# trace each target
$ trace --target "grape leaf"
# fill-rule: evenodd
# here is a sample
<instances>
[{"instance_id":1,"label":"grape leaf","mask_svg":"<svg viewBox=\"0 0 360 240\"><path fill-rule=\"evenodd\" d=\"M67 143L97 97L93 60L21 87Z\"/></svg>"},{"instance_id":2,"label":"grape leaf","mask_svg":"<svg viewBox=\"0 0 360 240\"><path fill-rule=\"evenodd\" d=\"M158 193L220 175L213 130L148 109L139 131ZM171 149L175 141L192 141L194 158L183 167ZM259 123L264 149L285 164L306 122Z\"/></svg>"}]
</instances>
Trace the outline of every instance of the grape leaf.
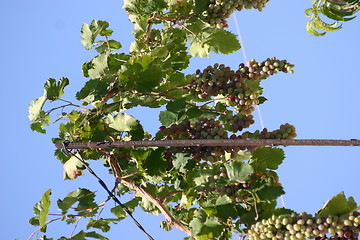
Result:
<instances>
[{"instance_id":1,"label":"grape leaf","mask_svg":"<svg viewBox=\"0 0 360 240\"><path fill-rule=\"evenodd\" d=\"M285 193L282 186L266 186L260 190L256 192L259 198L259 199L268 201L269 200L275 200L280 196L284 194L286 194Z\"/></svg>"},{"instance_id":2,"label":"grape leaf","mask_svg":"<svg viewBox=\"0 0 360 240\"><path fill-rule=\"evenodd\" d=\"M68 240L83 240L87 238L85 238L86 234L82 229L80 232L79 232L75 235L69 238L66 239Z\"/></svg>"},{"instance_id":3,"label":"grape leaf","mask_svg":"<svg viewBox=\"0 0 360 240\"><path fill-rule=\"evenodd\" d=\"M100 100L107 92L107 90L108 84L103 81L101 81L98 79L90 79L90 80L86 82L82 89L76 93L76 96L77 100L83 100L83 104L86 105L94 101Z\"/></svg>"},{"instance_id":4,"label":"grape leaf","mask_svg":"<svg viewBox=\"0 0 360 240\"><path fill-rule=\"evenodd\" d=\"M50 198L51 193L51 189L49 189L43 194L41 200L33 206L33 211L40 226L40 230L43 232L46 232L46 221L50 206L51 203Z\"/></svg>"},{"instance_id":5,"label":"grape leaf","mask_svg":"<svg viewBox=\"0 0 360 240\"><path fill-rule=\"evenodd\" d=\"M217 217L221 218L224 222L225 221L230 217L235 220L238 216L238 214L235 208L235 206L231 201L228 196L222 196L217 199L216 200L215 206L217 211Z\"/></svg>"},{"instance_id":6,"label":"grape leaf","mask_svg":"<svg viewBox=\"0 0 360 240\"><path fill-rule=\"evenodd\" d=\"M265 147L261 147L254 151L249 163L252 165L255 170L259 171L263 171L267 169L269 169L276 170L278 167L282 162L285 157L284 152L283 150L279 148Z\"/></svg>"},{"instance_id":7,"label":"grape leaf","mask_svg":"<svg viewBox=\"0 0 360 240\"><path fill-rule=\"evenodd\" d=\"M204 57L209 56L209 53L212 52L218 53L220 52L224 54L228 54L240 49L240 44L235 35L232 33L223 29L205 28L198 34L201 36L194 37L196 36L190 37L190 41L191 45L189 51L193 57L197 56Z\"/></svg>"},{"instance_id":8,"label":"grape leaf","mask_svg":"<svg viewBox=\"0 0 360 240\"><path fill-rule=\"evenodd\" d=\"M69 82L68 78L67 78L61 77L58 82L54 79L53 78L49 78L44 85L44 89L47 99L52 100L57 100L63 95L64 91L63 91L65 87L69 84Z\"/></svg>"},{"instance_id":9,"label":"grape leaf","mask_svg":"<svg viewBox=\"0 0 360 240\"><path fill-rule=\"evenodd\" d=\"M64 179L67 180L73 180L77 178L77 177L82 175L85 173L81 170L85 169L85 167L82 162L79 161L75 156L71 156L69 160L65 162L63 166L64 170ZM76 156L80 158L81 157L77 152Z\"/></svg>"},{"instance_id":10,"label":"grape leaf","mask_svg":"<svg viewBox=\"0 0 360 240\"><path fill-rule=\"evenodd\" d=\"M163 126L168 127L172 124L176 123L177 121L177 114L174 113L169 111L161 111L159 114L159 120Z\"/></svg>"},{"instance_id":11,"label":"grape leaf","mask_svg":"<svg viewBox=\"0 0 360 240\"><path fill-rule=\"evenodd\" d=\"M143 55L139 56L129 60L127 63L121 66L121 73L119 76L120 83L127 89L134 89L139 92L143 93L147 93L151 91L162 81L163 75L163 71L164 67L156 62L157 58L152 58L148 53Z\"/></svg>"},{"instance_id":12,"label":"grape leaf","mask_svg":"<svg viewBox=\"0 0 360 240\"><path fill-rule=\"evenodd\" d=\"M195 161L191 159L189 154L187 153L176 153L174 156L173 165L175 169L182 173L186 173L187 171L192 169L195 165Z\"/></svg>"},{"instance_id":13,"label":"grape leaf","mask_svg":"<svg viewBox=\"0 0 360 240\"><path fill-rule=\"evenodd\" d=\"M138 75L133 76L133 80L135 83L135 89L140 92L145 93L150 91L161 82L162 78L162 74L161 67L153 62L153 57L152 59L150 55L143 55L142 57L136 58L136 59L135 63L139 63L142 67L141 71L136 74Z\"/></svg>"},{"instance_id":14,"label":"grape leaf","mask_svg":"<svg viewBox=\"0 0 360 240\"><path fill-rule=\"evenodd\" d=\"M155 150L150 151L152 152L151 153L146 159L143 163L142 166L148 175L153 176L160 176L165 170L168 166L168 165L167 161L163 158L163 154L164 148L159 148Z\"/></svg>"},{"instance_id":15,"label":"grape leaf","mask_svg":"<svg viewBox=\"0 0 360 240\"><path fill-rule=\"evenodd\" d=\"M174 101L168 103L166 107L167 110L172 112L176 113L184 109L186 105L186 100L185 98L182 98L178 99Z\"/></svg>"},{"instance_id":16,"label":"grape leaf","mask_svg":"<svg viewBox=\"0 0 360 240\"><path fill-rule=\"evenodd\" d=\"M83 24L81 31L81 38L84 40L81 40L81 42L86 49L89 50L91 49L94 42L97 36L104 30L109 27L109 23L105 21L99 21L93 20L90 25L90 27L87 23Z\"/></svg>"},{"instance_id":17,"label":"grape leaf","mask_svg":"<svg viewBox=\"0 0 360 240\"><path fill-rule=\"evenodd\" d=\"M108 238L99 234L94 231L90 232L86 232L86 237L89 237L99 239L106 239L104 240L108 239Z\"/></svg>"},{"instance_id":18,"label":"grape leaf","mask_svg":"<svg viewBox=\"0 0 360 240\"><path fill-rule=\"evenodd\" d=\"M136 197L125 203L122 204L127 207L127 208L130 212L134 212L136 207L138 206L141 199L140 197ZM126 218L127 214L119 204L118 206L111 208L111 212L115 215L120 219Z\"/></svg>"},{"instance_id":19,"label":"grape leaf","mask_svg":"<svg viewBox=\"0 0 360 240\"><path fill-rule=\"evenodd\" d=\"M347 200L343 191L326 202L322 208L317 211L316 215L320 217L322 216L333 215L340 215L352 213L354 211L358 209L357 203L354 201L353 197L349 197Z\"/></svg>"},{"instance_id":20,"label":"grape leaf","mask_svg":"<svg viewBox=\"0 0 360 240\"><path fill-rule=\"evenodd\" d=\"M39 226L40 225L39 220L37 217L33 217L29 219L29 223L34 226Z\"/></svg>"},{"instance_id":21,"label":"grape leaf","mask_svg":"<svg viewBox=\"0 0 360 240\"><path fill-rule=\"evenodd\" d=\"M94 79L99 78L104 75L106 68L107 70L108 65L107 61L108 55L103 53L104 54L101 54L92 59L91 64L92 62L92 66L91 68L87 70L88 76Z\"/></svg>"},{"instance_id":22,"label":"grape leaf","mask_svg":"<svg viewBox=\"0 0 360 240\"><path fill-rule=\"evenodd\" d=\"M200 15L209 8L210 1L208 0L196 0L195 3L194 9L196 14Z\"/></svg>"},{"instance_id":23,"label":"grape leaf","mask_svg":"<svg viewBox=\"0 0 360 240\"><path fill-rule=\"evenodd\" d=\"M43 107L47 99L46 96L42 96L40 97L34 101L31 101L28 108L29 114L29 116L28 116L31 121L36 121L39 117L41 113Z\"/></svg>"},{"instance_id":24,"label":"grape leaf","mask_svg":"<svg viewBox=\"0 0 360 240\"><path fill-rule=\"evenodd\" d=\"M75 210L79 212L85 216L92 216L97 213L96 212L95 210L91 212L92 211L88 211L89 209L94 208L99 205L97 205L94 200L95 198L95 193L90 191L90 190L82 188L78 188L78 189L74 191L69 193L63 200L59 199L57 202L59 209L61 209L63 214L66 214L68 210L74 203L78 202L78 204L75 209Z\"/></svg>"},{"instance_id":25,"label":"grape leaf","mask_svg":"<svg viewBox=\"0 0 360 240\"><path fill-rule=\"evenodd\" d=\"M188 176L189 179L188 180L189 183L193 183L196 186L200 186L204 183L207 183L208 181L209 176L213 176L216 174L213 169L197 169L199 170L194 170L189 173Z\"/></svg>"},{"instance_id":26,"label":"grape leaf","mask_svg":"<svg viewBox=\"0 0 360 240\"><path fill-rule=\"evenodd\" d=\"M225 166L229 180L234 181L245 181L254 171L253 167L249 164L242 162L232 161L234 162L232 162L225 164Z\"/></svg>"},{"instance_id":27,"label":"grape leaf","mask_svg":"<svg viewBox=\"0 0 360 240\"><path fill-rule=\"evenodd\" d=\"M36 131L40 133L44 133L42 134L46 133L46 130L43 128L45 127L44 124L43 124L39 122L34 122L36 123L32 123L31 122L30 127L32 131Z\"/></svg>"},{"instance_id":28,"label":"grape leaf","mask_svg":"<svg viewBox=\"0 0 360 240\"><path fill-rule=\"evenodd\" d=\"M124 0L124 3L123 8L130 13L134 13L138 14L143 15L146 13L149 13L156 12L164 10L167 6L166 2L163 0L154 0L142 1Z\"/></svg>"},{"instance_id":29,"label":"grape leaf","mask_svg":"<svg viewBox=\"0 0 360 240\"><path fill-rule=\"evenodd\" d=\"M193 236L198 235L201 233L201 230L204 225L201 220L200 218L193 218L190 222L189 226L190 224L191 233Z\"/></svg>"},{"instance_id":30,"label":"grape leaf","mask_svg":"<svg viewBox=\"0 0 360 240\"><path fill-rule=\"evenodd\" d=\"M115 223L119 221L120 220L116 218L112 219L108 218L109 219L100 218L98 219L89 219L88 224L87 223L86 229L95 228L97 228L103 231L103 232L107 232L109 231L111 227L108 225L111 223Z\"/></svg>"},{"instance_id":31,"label":"grape leaf","mask_svg":"<svg viewBox=\"0 0 360 240\"><path fill-rule=\"evenodd\" d=\"M210 45L209 46L210 51L217 53L220 52L224 54L228 54L233 52L237 50L241 47L239 42L234 34L230 32L223 29L216 29L216 31L209 36L204 44Z\"/></svg>"},{"instance_id":32,"label":"grape leaf","mask_svg":"<svg viewBox=\"0 0 360 240\"><path fill-rule=\"evenodd\" d=\"M129 131L133 129L139 124L137 120L133 119L135 118L125 113L120 113L122 114L115 115L115 117L109 114L105 120L105 124L106 122L109 126L110 127L120 132L127 131Z\"/></svg>"},{"instance_id":33,"label":"grape leaf","mask_svg":"<svg viewBox=\"0 0 360 240\"><path fill-rule=\"evenodd\" d=\"M213 217L208 217L204 223L204 225L201 229L201 231L199 235L209 235L209 237L218 237L220 236L222 231L223 231L223 227L221 223L220 223Z\"/></svg>"},{"instance_id":34,"label":"grape leaf","mask_svg":"<svg viewBox=\"0 0 360 240\"><path fill-rule=\"evenodd\" d=\"M197 122L200 118L206 118L211 119L209 118L214 118L220 114L218 114L213 112L200 110L198 107L191 107L186 111L186 115L188 119L191 123Z\"/></svg>"}]
</instances>

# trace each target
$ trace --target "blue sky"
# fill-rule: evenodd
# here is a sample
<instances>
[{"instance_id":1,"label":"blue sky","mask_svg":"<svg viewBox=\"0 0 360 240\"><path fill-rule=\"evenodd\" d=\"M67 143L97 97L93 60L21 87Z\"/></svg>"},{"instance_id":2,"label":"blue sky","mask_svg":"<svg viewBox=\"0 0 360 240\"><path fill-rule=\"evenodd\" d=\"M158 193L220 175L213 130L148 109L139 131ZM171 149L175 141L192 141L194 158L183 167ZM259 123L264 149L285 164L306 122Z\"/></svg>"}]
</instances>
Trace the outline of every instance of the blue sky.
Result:
<instances>
[{"instance_id":1,"label":"blue sky","mask_svg":"<svg viewBox=\"0 0 360 240\"><path fill-rule=\"evenodd\" d=\"M0 176L2 216L0 220L0 239L26 238L36 229L27 223L32 214L32 207L47 189L53 189L52 202L56 206L56 200L79 187L97 190L98 202L105 200L105 194L95 179L88 174L73 181L63 181L62 164L53 157L54 147L50 139L58 134L56 127L48 127L48 134L43 135L30 131L27 109L29 102L42 95L44 82L49 78L69 77L71 85L66 88L64 99L74 100L74 95L85 82L81 70L82 63L92 58L97 53L83 49L80 40L80 28L83 23L90 23L93 19L109 21L114 32L114 38L123 44L121 51L127 52L132 39L132 26L122 8L122 1L109 0L105 1L83 0L46 1L35 0L31 1L0 1L0 19L2 23L0 43L2 55L0 59L1 79L0 95L2 136L0 141L2 152L0 164ZM287 122L296 125L299 139L343 139L360 138L360 114L358 102L360 93L359 68L360 40L360 19L345 23L343 29L320 38L310 36L305 30L306 20L304 10L312 5L310 0L298 1L270 1L262 13L253 10L236 13L248 58L261 60L274 56L280 59L286 59L295 64L295 74L278 74L263 82L264 95L270 100L260 106L265 126L269 129L274 129ZM360 163L360 147L285 147L286 158L278 172L286 193L283 198L287 207L299 211L315 212L331 197L342 191L348 196L353 196L360 204L360 188L358 182ZM155 217L138 211L135 216L155 239L182 239L185 235L177 230L167 232L159 228L159 220L165 220L160 216ZM229 55L213 55L208 59L194 58L186 72L190 73L218 61L234 68L245 59L239 51ZM106 235L111 239L147 239L127 218L118 224ZM158 129L157 112L142 109L132 112L151 133ZM52 223L49 227L48 237L69 236L73 228L61 223ZM94 162L95 168L111 187L113 179L101 167L101 162ZM231 31L237 33L232 16L229 21ZM258 114L253 128L260 128ZM56 207L50 211L56 214ZM105 210L113 206L111 202Z\"/></svg>"}]
</instances>

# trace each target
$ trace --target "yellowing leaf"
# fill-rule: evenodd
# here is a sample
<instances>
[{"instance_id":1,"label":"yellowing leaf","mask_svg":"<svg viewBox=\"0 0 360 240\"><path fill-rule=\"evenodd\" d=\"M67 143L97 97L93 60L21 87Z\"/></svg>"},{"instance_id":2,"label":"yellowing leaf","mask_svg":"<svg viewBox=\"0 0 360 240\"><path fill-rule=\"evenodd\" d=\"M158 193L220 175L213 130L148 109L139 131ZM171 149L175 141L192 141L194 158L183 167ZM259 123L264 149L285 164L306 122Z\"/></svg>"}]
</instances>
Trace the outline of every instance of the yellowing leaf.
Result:
<instances>
[{"instance_id":1,"label":"yellowing leaf","mask_svg":"<svg viewBox=\"0 0 360 240\"><path fill-rule=\"evenodd\" d=\"M75 156L72 156L69 160L64 163L64 179L67 180L73 180L80 176L84 174L82 170L84 169L84 164L78 160ZM82 157L78 154L77 155L78 157Z\"/></svg>"}]
</instances>

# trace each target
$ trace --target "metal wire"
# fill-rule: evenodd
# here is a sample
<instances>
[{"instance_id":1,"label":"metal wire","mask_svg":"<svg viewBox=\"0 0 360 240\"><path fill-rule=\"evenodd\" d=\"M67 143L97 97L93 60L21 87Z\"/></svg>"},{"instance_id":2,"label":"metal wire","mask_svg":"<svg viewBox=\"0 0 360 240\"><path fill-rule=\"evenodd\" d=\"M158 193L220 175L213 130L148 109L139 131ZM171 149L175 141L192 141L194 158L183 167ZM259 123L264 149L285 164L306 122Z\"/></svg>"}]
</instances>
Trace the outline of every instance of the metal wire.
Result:
<instances>
[{"instance_id":1,"label":"metal wire","mask_svg":"<svg viewBox=\"0 0 360 240\"><path fill-rule=\"evenodd\" d=\"M113 192L111 192L103 180L99 177L97 175L92 169L87 162L86 162L71 151L67 146L70 143L66 141L65 140L62 144L62 149L65 154L69 154L74 157L78 159L86 168L90 173L90 174L94 176L112 199L118 204L119 204L122 209L131 217L135 224L150 240L154 240L146 231L138 221L134 218L132 214L126 206L121 203L119 199L115 196Z\"/></svg>"}]
</instances>

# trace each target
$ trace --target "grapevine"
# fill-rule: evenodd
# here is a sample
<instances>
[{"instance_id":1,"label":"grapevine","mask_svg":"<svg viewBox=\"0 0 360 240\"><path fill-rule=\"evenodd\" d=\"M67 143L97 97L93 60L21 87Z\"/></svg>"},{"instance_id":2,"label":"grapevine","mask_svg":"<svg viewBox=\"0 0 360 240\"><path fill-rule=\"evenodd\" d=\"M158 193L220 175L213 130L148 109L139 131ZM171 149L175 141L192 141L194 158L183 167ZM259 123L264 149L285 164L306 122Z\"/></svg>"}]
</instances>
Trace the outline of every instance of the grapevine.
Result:
<instances>
[{"instance_id":1,"label":"grapevine","mask_svg":"<svg viewBox=\"0 0 360 240\"><path fill-rule=\"evenodd\" d=\"M273 57L260 61L252 60L246 63L241 63L234 69L224 64L216 63L203 69L197 69L192 75L181 72L189 67L191 57L206 57L212 52L228 54L236 51L241 47L236 35L226 30L228 18L234 11L253 8L261 11L269 0L150 1L140 0L126 0L123 5L135 27L133 32L134 40L126 54L116 52L122 45L111 38L113 32L106 21L93 21L89 24L84 24L81 30L82 43L87 50L95 48L98 55L82 65L83 74L87 81L76 94L76 104L62 98L65 88L70 82L68 78L48 79L44 85L44 94L29 105L29 115L32 130L45 133L45 127L53 123L59 125L59 134L52 141L63 148L55 150L55 155L64 166L64 178L72 180L83 175L84 171L93 172L90 167L94 160L102 160L104 165L114 177L117 185L113 192L119 195L134 193L133 198L111 209L112 218L103 218L95 213L102 204L95 203L95 192L81 188L68 194L63 200L57 201L58 209L62 210L60 221L75 222L74 215L89 218L89 224L70 239L85 239L89 237L108 239L94 230L108 231L111 224L119 222L138 208L153 214L163 214L166 220L160 226L167 230L176 227L187 235L186 239L206 240L211 239L230 239L234 233L239 233L251 240L266 239L302 240L306 238L325 239L358 239L360 216L352 199L348 200L338 196L330 206L343 205L348 211L340 214L331 208L323 210L326 214L313 216L308 214L288 215L293 210L277 208L277 198L285 193L276 171L285 158L284 150L273 146L207 146L202 144L180 147L158 145L135 147L136 143L160 140L176 140L277 139L292 139L296 137L295 127L287 122L277 129L269 130L265 128L253 131L249 128L255 124L253 113L255 106L266 102L260 82L280 72L293 73L293 63ZM142 124L142 119L129 114L137 106L159 109L160 126L154 137ZM46 232L48 221L51 191L48 190L34 208L35 216L30 221L39 231ZM88 144L87 148L69 151L67 143ZM124 146L101 147L102 143L120 143L132 143L132 147ZM57 119L51 119L55 111L61 111ZM83 214L84 206L94 211ZM57 104L47 108L49 104ZM101 184L109 192L109 188Z\"/></svg>"}]
</instances>

